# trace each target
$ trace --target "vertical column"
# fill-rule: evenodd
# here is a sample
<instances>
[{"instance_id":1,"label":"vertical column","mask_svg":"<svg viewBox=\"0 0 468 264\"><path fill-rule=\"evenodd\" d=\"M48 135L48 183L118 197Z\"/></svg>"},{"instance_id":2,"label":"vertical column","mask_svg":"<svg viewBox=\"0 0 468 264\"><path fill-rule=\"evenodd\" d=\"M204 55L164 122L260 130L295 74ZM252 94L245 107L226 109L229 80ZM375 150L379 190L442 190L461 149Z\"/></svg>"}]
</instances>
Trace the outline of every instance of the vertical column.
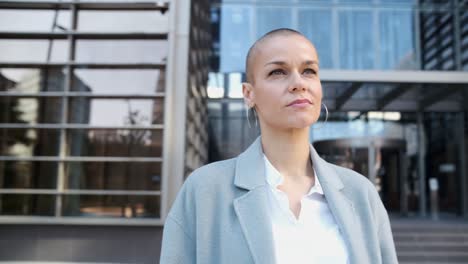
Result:
<instances>
[{"instance_id":1,"label":"vertical column","mask_svg":"<svg viewBox=\"0 0 468 264\"><path fill-rule=\"evenodd\" d=\"M374 185L376 184L375 179L376 181L376 172L375 168L376 158L376 149L373 141L372 140L369 142L368 149L368 175L369 179Z\"/></svg>"},{"instance_id":2,"label":"vertical column","mask_svg":"<svg viewBox=\"0 0 468 264\"><path fill-rule=\"evenodd\" d=\"M422 64L422 53L421 40L420 17L422 14L421 10L419 8L415 8L414 11L414 15L413 19L414 23L414 34L413 38L415 49L415 57L417 70L418 70L422 69L423 65Z\"/></svg>"},{"instance_id":3,"label":"vertical column","mask_svg":"<svg viewBox=\"0 0 468 264\"><path fill-rule=\"evenodd\" d=\"M460 182L460 187L458 191L460 191L460 197L459 195L460 203L460 211L462 216L468 216L467 199L467 195L466 193L467 189L466 182L467 184L466 175L466 151L464 127L465 127L464 120L464 112L459 112L456 117L456 131L458 159L458 171Z\"/></svg>"},{"instance_id":4,"label":"vertical column","mask_svg":"<svg viewBox=\"0 0 468 264\"><path fill-rule=\"evenodd\" d=\"M231 83L230 78L230 74L228 73L224 73L224 79L223 77L224 83L223 82L224 92L224 100L221 100L221 121L222 125L221 129L222 131L221 142L227 142L229 137L230 128L229 109L228 110L229 106L230 103L228 99L231 88L230 85Z\"/></svg>"},{"instance_id":5,"label":"vertical column","mask_svg":"<svg viewBox=\"0 0 468 264\"><path fill-rule=\"evenodd\" d=\"M401 148L398 153L399 153L399 164L400 186L400 207L401 215L406 216L408 213L408 197L407 170L407 160L406 156L405 149Z\"/></svg>"},{"instance_id":6,"label":"vertical column","mask_svg":"<svg viewBox=\"0 0 468 264\"><path fill-rule=\"evenodd\" d=\"M63 193L65 189L65 179L66 175L64 158L66 158L68 149L67 142L67 131L64 127L68 122L68 111L69 99L67 95L63 95L62 98L61 121L60 137L59 148L59 156L60 160L58 164L57 179L57 194L55 206L55 216L62 216L63 198ZM65 75L64 93L71 91L74 73L73 65L72 65L75 60L75 37L71 33L75 32L77 28L78 14L77 6L75 4L71 4L71 20L68 38L69 45L68 62Z\"/></svg>"},{"instance_id":7,"label":"vertical column","mask_svg":"<svg viewBox=\"0 0 468 264\"><path fill-rule=\"evenodd\" d=\"M425 160L425 141L426 141L425 137L423 119L423 112L421 111L417 113L418 137L418 164L419 186L419 209L421 217L425 217L427 212L426 207L426 176L425 165L426 167Z\"/></svg>"},{"instance_id":8,"label":"vertical column","mask_svg":"<svg viewBox=\"0 0 468 264\"><path fill-rule=\"evenodd\" d=\"M335 4L333 8L332 6L332 64L332 68L335 69L339 69L341 68L340 55L340 46L339 22L339 18L338 9L337 9ZM333 0L333 3L336 4L338 0Z\"/></svg>"},{"instance_id":9,"label":"vertical column","mask_svg":"<svg viewBox=\"0 0 468 264\"><path fill-rule=\"evenodd\" d=\"M169 13L168 46L169 47L166 68L166 82L164 113L163 153L162 178L161 217L164 220L184 180L185 168L186 125L188 86L188 67L190 24L191 18L190 14L191 0L179 0L177 1L171 1Z\"/></svg>"},{"instance_id":10,"label":"vertical column","mask_svg":"<svg viewBox=\"0 0 468 264\"><path fill-rule=\"evenodd\" d=\"M452 2L453 18L453 24L452 24L454 29L453 33L455 34L453 35L454 41L454 51L453 55L455 67L456 70L461 70L462 68L462 62L461 57L462 59L461 46L461 31L460 26L461 28L460 15L460 5L456 2L459 2L457 0L453 0Z\"/></svg>"}]
</instances>

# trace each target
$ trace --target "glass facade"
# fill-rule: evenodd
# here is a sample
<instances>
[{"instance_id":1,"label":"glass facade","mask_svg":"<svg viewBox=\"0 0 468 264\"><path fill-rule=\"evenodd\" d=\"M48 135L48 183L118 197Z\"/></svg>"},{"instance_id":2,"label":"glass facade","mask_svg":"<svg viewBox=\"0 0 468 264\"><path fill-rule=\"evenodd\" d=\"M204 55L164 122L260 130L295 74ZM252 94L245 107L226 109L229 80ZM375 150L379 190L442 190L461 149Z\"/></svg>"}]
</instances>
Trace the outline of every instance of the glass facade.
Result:
<instances>
[{"instance_id":1,"label":"glass facade","mask_svg":"<svg viewBox=\"0 0 468 264\"><path fill-rule=\"evenodd\" d=\"M168 55L168 20L167 5L153 5L145 8L129 5L117 7L93 5L83 6L64 3L61 8L36 8L30 3L30 8L16 9L4 8L0 10L0 119L0 216L86 217L91 218L161 218L161 193L165 94L165 66Z\"/></svg>"},{"instance_id":2,"label":"glass facade","mask_svg":"<svg viewBox=\"0 0 468 264\"><path fill-rule=\"evenodd\" d=\"M444 33L453 36L458 35L457 30L466 31L466 6L463 2L443 1L432 3L425 1L381 1L373 0L329 1L225 1L213 6L212 12L219 15L219 25L219 42L213 47L219 54L219 72L241 72L244 67L244 59L248 49L253 42L268 31L276 28L285 27L299 30L315 43L320 57L320 69L363 70L450 70L465 69L466 62L458 68L452 57L451 67L446 66L427 67L426 50L434 48L431 44L440 48L448 45L452 49L451 54L466 52L466 45L448 41L442 36L445 42L441 43L432 38L428 28L441 25L445 22L451 25L441 29ZM457 41L466 42L466 36L462 34ZM440 18L444 20L439 24Z\"/></svg>"},{"instance_id":3,"label":"glass facade","mask_svg":"<svg viewBox=\"0 0 468 264\"><path fill-rule=\"evenodd\" d=\"M210 122L216 143L212 148L214 160L235 157L261 133L252 117L247 118L241 92L241 82L244 81L245 55L254 41L270 30L283 27L297 29L313 41L318 51L323 92L323 100L329 111L328 120L323 110L318 123L311 126L310 139L329 161L355 169L368 177L375 185L389 211L406 215L425 215L434 202L430 201L429 181L436 181L440 184L438 208L445 215L468 215L466 175L466 131L467 79L468 29L468 6L466 1L451 0L439 1L330 0L316 1L226 1L212 4L212 25L215 29L213 47L214 53L208 87ZM456 122L450 129L446 125ZM457 82L455 75L462 77Z\"/></svg>"}]
</instances>

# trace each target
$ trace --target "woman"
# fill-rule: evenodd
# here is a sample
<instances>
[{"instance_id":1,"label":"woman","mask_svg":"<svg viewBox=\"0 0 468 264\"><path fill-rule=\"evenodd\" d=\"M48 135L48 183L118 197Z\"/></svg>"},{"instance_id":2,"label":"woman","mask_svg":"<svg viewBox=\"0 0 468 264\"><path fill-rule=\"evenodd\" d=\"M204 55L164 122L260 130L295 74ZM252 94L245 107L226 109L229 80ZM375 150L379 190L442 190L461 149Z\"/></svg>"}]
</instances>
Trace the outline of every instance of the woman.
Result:
<instances>
[{"instance_id":1,"label":"woman","mask_svg":"<svg viewBox=\"0 0 468 264\"><path fill-rule=\"evenodd\" d=\"M320 114L322 94L319 72L318 56L312 43L299 32L289 29L278 29L268 33L257 41L250 49L246 61L247 82L243 84L243 93L247 107L258 116L261 135L248 149L236 158L210 164L197 169L187 179L167 217L164 229L161 257L161 263L311 263L394 264L397 260L388 215L373 185L363 176L353 171L330 164L320 158L309 142L309 127L317 121Z\"/></svg>"}]
</instances>

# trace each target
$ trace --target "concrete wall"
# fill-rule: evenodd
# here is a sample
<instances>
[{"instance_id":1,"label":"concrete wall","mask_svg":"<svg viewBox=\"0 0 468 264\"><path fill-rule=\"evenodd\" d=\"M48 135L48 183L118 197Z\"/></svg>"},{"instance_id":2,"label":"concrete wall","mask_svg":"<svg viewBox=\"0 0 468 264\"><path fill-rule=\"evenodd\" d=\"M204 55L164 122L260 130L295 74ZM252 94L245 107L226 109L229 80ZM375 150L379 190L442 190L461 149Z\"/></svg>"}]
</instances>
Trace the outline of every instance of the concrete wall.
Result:
<instances>
[{"instance_id":1,"label":"concrete wall","mask_svg":"<svg viewBox=\"0 0 468 264\"><path fill-rule=\"evenodd\" d=\"M159 263L162 232L162 227L156 226L145 227L125 226L81 226L33 225L0 225L0 261L40 261L44 263L51 262L73 262L116 263L137 263L148 264Z\"/></svg>"}]
</instances>

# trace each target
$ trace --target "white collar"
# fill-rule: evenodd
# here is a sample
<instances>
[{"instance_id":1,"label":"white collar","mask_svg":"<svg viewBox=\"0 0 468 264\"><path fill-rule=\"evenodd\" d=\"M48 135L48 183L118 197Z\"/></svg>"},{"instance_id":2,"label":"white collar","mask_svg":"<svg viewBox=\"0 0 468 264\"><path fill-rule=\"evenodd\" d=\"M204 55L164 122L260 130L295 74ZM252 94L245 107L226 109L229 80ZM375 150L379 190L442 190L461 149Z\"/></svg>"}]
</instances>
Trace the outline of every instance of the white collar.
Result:
<instances>
[{"instance_id":1,"label":"white collar","mask_svg":"<svg viewBox=\"0 0 468 264\"><path fill-rule=\"evenodd\" d=\"M273 189L277 189L277 187L283 183L284 179L284 178L279 172L271 163L266 156L267 155L263 155L265 166L266 181ZM318 193L322 195L324 195L323 190L320 183L318 177L315 175L317 174L314 168L313 167L314 175L314 180L315 184L311 188L306 195L306 196L310 195L314 193Z\"/></svg>"}]
</instances>

